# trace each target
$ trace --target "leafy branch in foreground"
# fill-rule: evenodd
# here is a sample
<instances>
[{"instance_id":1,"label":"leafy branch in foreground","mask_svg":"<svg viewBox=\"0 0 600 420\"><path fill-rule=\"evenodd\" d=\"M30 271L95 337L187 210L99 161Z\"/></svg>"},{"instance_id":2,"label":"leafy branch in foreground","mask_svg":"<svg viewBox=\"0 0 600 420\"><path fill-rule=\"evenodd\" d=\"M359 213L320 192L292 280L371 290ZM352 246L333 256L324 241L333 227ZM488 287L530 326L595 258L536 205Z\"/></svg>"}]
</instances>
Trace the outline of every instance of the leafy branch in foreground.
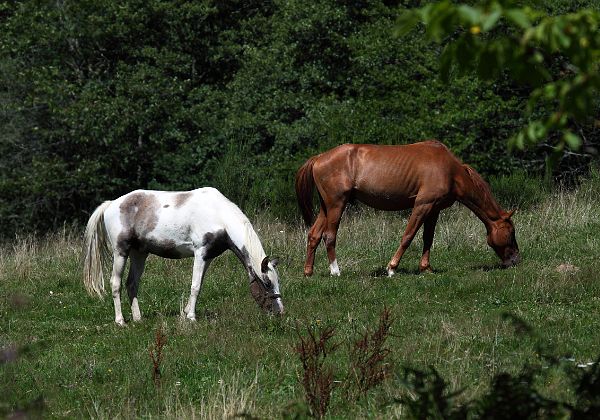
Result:
<instances>
[{"instance_id":1,"label":"leafy branch in foreground","mask_svg":"<svg viewBox=\"0 0 600 420\"><path fill-rule=\"evenodd\" d=\"M404 368L400 382L409 391L410 395L399 399L396 401L406 406L408 417L417 419L428 418L459 419L466 418L467 411L466 407L459 407L455 401L455 397L461 394L462 391L450 392L448 383L432 366L429 369L424 371L418 369Z\"/></svg>"},{"instance_id":2,"label":"leafy branch in foreground","mask_svg":"<svg viewBox=\"0 0 600 420\"><path fill-rule=\"evenodd\" d=\"M551 353L551 349L523 319L511 314L504 314L503 318L512 324L517 335L528 336L538 342L536 346L545 364L527 364L517 373L500 372L491 379L490 388L485 394L475 399L462 402L458 398L464 390L451 392L449 384L433 367L423 370L405 367L401 369L399 381L407 391L407 395L395 400L405 406L409 418L479 419L500 418L563 418L586 419L597 418L600 414L600 357L596 362L586 365L584 371L581 365L576 367L571 363L572 359L559 356ZM551 369L559 369L568 373L577 398L574 404L545 396L536 389L536 384L542 383Z\"/></svg>"},{"instance_id":3,"label":"leafy branch in foreground","mask_svg":"<svg viewBox=\"0 0 600 420\"><path fill-rule=\"evenodd\" d=\"M420 23L425 24L427 40L447 43L440 57L440 73L442 80L448 82L453 69L460 75L472 73L485 80L498 79L506 72L516 81L533 87L529 96L528 113L532 116L528 125L509 140L509 148L523 149L528 146L536 145L548 138L554 137L553 152L546 161L551 168L567 149L579 150L584 142L573 130L574 123L585 122L597 117L599 109L598 94L600 90L599 62L600 56L600 13L595 10L583 9L574 13L554 16L525 7L521 7L513 0L488 0L473 6L446 1L431 3L419 8L409 10L398 17L397 34L401 36L409 32ZM533 117L533 110L541 111L541 117Z\"/></svg>"}]
</instances>

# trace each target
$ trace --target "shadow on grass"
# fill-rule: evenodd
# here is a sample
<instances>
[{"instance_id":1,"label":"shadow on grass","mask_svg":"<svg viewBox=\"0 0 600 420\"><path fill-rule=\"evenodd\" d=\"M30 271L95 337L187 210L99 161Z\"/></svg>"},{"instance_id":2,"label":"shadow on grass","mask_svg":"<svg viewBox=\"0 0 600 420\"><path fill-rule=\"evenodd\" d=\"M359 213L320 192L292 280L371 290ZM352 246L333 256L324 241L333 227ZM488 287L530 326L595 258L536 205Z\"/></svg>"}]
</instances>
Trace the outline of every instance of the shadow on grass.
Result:
<instances>
[{"instance_id":1,"label":"shadow on grass","mask_svg":"<svg viewBox=\"0 0 600 420\"><path fill-rule=\"evenodd\" d=\"M417 276L423 274L427 275L430 274L439 274L444 273L448 270L442 270L434 269L433 272L421 273L418 268L411 270L404 268L398 267L395 271L395 275L391 278L396 278L396 277L404 275ZM373 269L370 273L370 277L388 277L387 269L382 267Z\"/></svg>"},{"instance_id":2,"label":"shadow on grass","mask_svg":"<svg viewBox=\"0 0 600 420\"><path fill-rule=\"evenodd\" d=\"M509 267L505 267L500 263L485 263L483 264L478 264L472 265L471 264L470 269L474 271L482 271L486 272L500 270L504 270L508 268Z\"/></svg>"}]
</instances>

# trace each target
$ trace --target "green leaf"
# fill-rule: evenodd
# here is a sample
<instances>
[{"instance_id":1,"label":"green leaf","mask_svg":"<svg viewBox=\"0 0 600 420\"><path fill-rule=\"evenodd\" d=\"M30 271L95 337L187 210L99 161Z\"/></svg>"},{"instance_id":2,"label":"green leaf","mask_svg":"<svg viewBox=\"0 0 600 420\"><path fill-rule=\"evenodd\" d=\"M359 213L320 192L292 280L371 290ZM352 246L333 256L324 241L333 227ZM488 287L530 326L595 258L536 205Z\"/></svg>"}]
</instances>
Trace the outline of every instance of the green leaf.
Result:
<instances>
[{"instance_id":1,"label":"green leaf","mask_svg":"<svg viewBox=\"0 0 600 420\"><path fill-rule=\"evenodd\" d=\"M577 135L570 131L565 131L563 135L563 138L564 142L568 145L570 149L574 150L578 150L581 146L582 142L581 138Z\"/></svg>"},{"instance_id":2,"label":"green leaf","mask_svg":"<svg viewBox=\"0 0 600 420\"><path fill-rule=\"evenodd\" d=\"M432 7L428 14L429 20L425 22L427 26L426 32L429 39L439 42L446 36L455 30L455 24L454 20L456 16L456 9L447 1L443 1Z\"/></svg>"},{"instance_id":3,"label":"green leaf","mask_svg":"<svg viewBox=\"0 0 600 420\"><path fill-rule=\"evenodd\" d=\"M402 37L412 31L419 22L420 18L418 14L413 11L406 11L399 16L396 23L396 27L394 33L398 37Z\"/></svg>"},{"instance_id":4,"label":"green leaf","mask_svg":"<svg viewBox=\"0 0 600 420\"><path fill-rule=\"evenodd\" d=\"M570 38L567 36L560 26L555 24L551 27L550 36L550 41L549 43L552 50L559 51L563 48L566 49L570 46L571 42Z\"/></svg>"},{"instance_id":5,"label":"green leaf","mask_svg":"<svg viewBox=\"0 0 600 420\"><path fill-rule=\"evenodd\" d=\"M460 5L458 8L458 13L462 20L466 22L471 25L478 24L481 20L481 11L477 9L467 5Z\"/></svg>"},{"instance_id":6,"label":"green leaf","mask_svg":"<svg viewBox=\"0 0 600 420\"><path fill-rule=\"evenodd\" d=\"M515 148L522 150L525 148L525 136L523 131L520 131L518 134L510 139L508 144L509 148L509 150L513 150Z\"/></svg>"},{"instance_id":7,"label":"green leaf","mask_svg":"<svg viewBox=\"0 0 600 420\"><path fill-rule=\"evenodd\" d=\"M526 13L521 9L515 8L513 9L509 9L504 12L505 15L508 20L523 29L527 29L531 27L531 23Z\"/></svg>"},{"instance_id":8,"label":"green leaf","mask_svg":"<svg viewBox=\"0 0 600 420\"><path fill-rule=\"evenodd\" d=\"M533 124L529 124L527 128L527 136L530 142L535 142L537 139L535 127L534 128Z\"/></svg>"},{"instance_id":9,"label":"green leaf","mask_svg":"<svg viewBox=\"0 0 600 420\"><path fill-rule=\"evenodd\" d=\"M501 16L503 12L499 8L493 11L485 17L482 23L482 28L484 31L488 31L493 28Z\"/></svg>"}]
</instances>

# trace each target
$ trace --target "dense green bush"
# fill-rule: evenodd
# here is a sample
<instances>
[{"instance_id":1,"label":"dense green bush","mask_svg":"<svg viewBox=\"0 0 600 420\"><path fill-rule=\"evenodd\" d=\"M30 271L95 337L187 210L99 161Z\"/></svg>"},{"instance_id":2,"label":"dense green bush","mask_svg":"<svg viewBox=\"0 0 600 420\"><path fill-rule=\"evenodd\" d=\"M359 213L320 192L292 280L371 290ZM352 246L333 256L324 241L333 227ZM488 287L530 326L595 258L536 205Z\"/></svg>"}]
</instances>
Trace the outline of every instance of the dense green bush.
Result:
<instances>
[{"instance_id":1,"label":"dense green bush","mask_svg":"<svg viewBox=\"0 0 600 420\"><path fill-rule=\"evenodd\" d=\"M307 2L293 1L185 1L151 0L56 2L29 1L0 3L0 221L0 237L24 230L48 230L67 221L83 222L98 203L137 188L187 189L208 185L217 186L247 211L269 209L277 216L296 219L292 179L298 166L309 156L342 143L407 143L437 137L485 175L506 175L518 167L533 173L543 168L545 148L518 155L508 154L505 140L527 121L523 111L528 93L506 81L482 82L468 76L443 85L438 79L439 46L428 44L419 30L400 40L392 36L399 10L405 8L406 2L375 0L352 2L344 0Z\"/></svg>"},{"instance_id":2,"label":"dense green bush","mask_svg":"<svg viewBox=\"0 0 600 420\"><path fill-rule=\"evenodd\" d=\"M510 175L492 176L489 181L491 187L498 201L504 208L511 209L515 208L520 209L527 208L540 203L549 192L550 187L546 181L539 177L532 176L521 170L518 170Z\"/></svg>"}]
</instances>

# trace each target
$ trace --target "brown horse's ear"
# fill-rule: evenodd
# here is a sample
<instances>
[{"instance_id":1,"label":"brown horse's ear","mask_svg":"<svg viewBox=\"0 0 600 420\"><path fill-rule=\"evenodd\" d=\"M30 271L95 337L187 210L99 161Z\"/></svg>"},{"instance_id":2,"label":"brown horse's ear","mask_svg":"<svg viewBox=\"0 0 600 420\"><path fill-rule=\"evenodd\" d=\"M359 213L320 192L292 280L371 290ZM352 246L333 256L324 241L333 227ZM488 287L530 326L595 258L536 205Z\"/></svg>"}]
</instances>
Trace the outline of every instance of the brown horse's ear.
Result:
<instances>
[{"instance_id":1,"label":"brown horse's ear","mask_svg":"<svg viewBox=\"0 0 600 420\"><path fill-rule=\"evenodd\" d=\"M512 210L507 213L506 214L505 218L508 219L510 219L516 211L516 208Z\"/></svg>"},{"instance_id":2,"label":"brown horse's ear","mask_svg":"<svg viewBox=\"0 0 600 420\"><path fill-rule=\"evenodd\" d=\"M261 269L262 273L266 273L268 270L269 259L266 255L262 261L261 265Z\"/></svg>"}]
</instances>

